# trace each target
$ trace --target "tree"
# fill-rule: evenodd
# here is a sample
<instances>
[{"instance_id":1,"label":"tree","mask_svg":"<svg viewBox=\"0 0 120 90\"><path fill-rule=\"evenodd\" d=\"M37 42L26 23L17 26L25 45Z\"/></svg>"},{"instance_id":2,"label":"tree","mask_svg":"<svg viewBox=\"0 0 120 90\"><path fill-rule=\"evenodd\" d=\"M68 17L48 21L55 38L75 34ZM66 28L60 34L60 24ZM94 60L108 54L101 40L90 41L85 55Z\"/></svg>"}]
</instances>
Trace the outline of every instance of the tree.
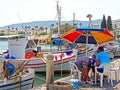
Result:
<instances>
[{"instance_id":1,"label":"tree","mask_svg":"<svg viewBox=\"0 0 120 90\"><path fill-rule=\"evenodd\" d=\"M41 26L41 27L38 28L41 30L41 31L45 29Z\"/></svg>"},{"instance_id":2,"label":"tree","mask_svg":"<svg viewBox=\"0 0 120 90\"><path fill-rule=\"evenodd\" d=\"M74 23L74 28L78 27L77 26L77 23Z\"/></svg>"},{"instance_id":3,"label":"tree","mask_svg":"<svg viewBox=\"0 0 120 90\"><path fill-rule=\"evenodd\" d=\"M15 28L16 32L17 35L18 33L18 28Z\"/></svg>"},{"instance_id":4,"label":"tree","mask_svg":"<svg viewBox=\"0 0 120 90\"><path fill-rule=\"evenodd\" d=\"M88 13L87 18L89 18L89 26L90 28L92 24L91 21L92 15L90 13L89 15Z\"/></svg>"},{"instance_id":5,"label":"tree","mask_svg":"<svg viewBox=\"0 0 120 90\"><path fill-rule=\"evenodd\" d=\"M34 28L31 28L31 30L34 30Z\"/></svg>"},{"instance_id":6,"label":"tree","mask_svg":"<svg viewBox=\"0 0 120 90\"><path fill-rule=\"evenodd\" d=\"M12 30L14 30L14 27L12 27Z\"/></svg>"},{"instance_id":7,"label":"tree","mask_svg":"<svg viewBox=\"0 0 120 90\"><path fill-rule=\"evenodd\" d=\"M108 16L107 21L107 29L111 31L112 29L113 31L112 25L111 16Z\"/></svg>"},{"instance_id":8,"label":"tree","mask_svg":"<svg viewBox=\"0 0 120 90\"><path fill-rule=\"evenodd\" d=\"M18 34L25 34L25 32L23 31L19 31Z\"/></svg>"},{"instance_id":9,"label":"tree","mask_svg":"<svg viewBox=\"0 0 120 90\"><path fill-rule=\"evenodd\" d=\"M82 24L82 23L80 23L79 25L81 28Z\"/></svg>"},{"instance_id":10,"label":"tree","mask_svg":"<svg viewBox=\"0 0 120 90\"><path fill-rule=\"evenodd\" d=\"M36 30L38 27L39 26L35 26Z\"/></svg>"},{"instance_id":11,"label":"tree","mask_svg":"<svg viewBox=\"0 0 120 90\"><path fill-rule=\"evenodd\" d=\"M103 19L101 23L101 28L106 28L106 20L105 15L103 15Z\"/></svg>"},{"instance_id":12,"label":"tree","mask_svg":"<svg viewBox=\"0 0 120 90\"><path fill-rule=\"evenodd\" d=\"M60 26L60 33L62 34L66 32L67 32L73 28L69 23L66 23ZM57 33L58 27L54 28L54 29L53 33Z\"/></svg>"},{"instance_id":13,"label":"tree","mask_svg":"<svg viewBox=\"0 0 120 90\"><path fill-rule=\"evenodd\" d=\"M72 29L72 26L68 23L66 23L61 26L62 27L61 32L62 34L66 32L67 32ZM75 26L75 25L74 24L74 26Z\"/></svg>"},{"instance_id":14,"label":"tree","mask_svg":"<svg viewBox=\"0 0 120 90\"><path fill-rule=\"evenodd\" d=\"M45 26L46 33L47 35L47 32L48 28L46 27Z\"/></svg>"},{"instance_id":15,"label":"tree","mask_svg":"<svg viewBox=\"0 0 120 90\"><path fill-rule=\"evenodd\" d=\"M53 31L54 29L54 24L51 24L50 26L50 30Z\"/></svg>"},{"instance_id":16,"label":"tree","mask_svg":"<svg viewBox=\"0 0 120 90\"><path fill-rule=\"evenodd\" d=\"M7 34L9 35L10 31L10 26L8 26L8 30Z\"/></svg>"}]
</instances>

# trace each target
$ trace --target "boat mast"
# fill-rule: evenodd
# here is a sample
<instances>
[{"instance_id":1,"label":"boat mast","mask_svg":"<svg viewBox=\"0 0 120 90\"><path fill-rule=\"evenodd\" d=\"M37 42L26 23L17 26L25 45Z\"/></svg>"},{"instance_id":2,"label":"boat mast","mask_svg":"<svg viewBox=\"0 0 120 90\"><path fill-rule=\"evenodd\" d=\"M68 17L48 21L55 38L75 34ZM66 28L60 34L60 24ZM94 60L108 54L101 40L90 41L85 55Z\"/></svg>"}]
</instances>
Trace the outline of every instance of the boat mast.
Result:
<instances>
[{"instance_id":1,"label":"boat mast","mask_svg":"<svg viewBox=\"0 0 120 90\"><path fill-rule=\"evenodd\" d=\"M59 7L59 4L57 0L57 10L58 22L58 37L60 37L60 27L61 15L61 7Z\"/></svg>"},{"instance_id":2,"label":"boat mast","mask_svg":"<svg viewBox=\"0 0 120 90\"><path fill-rule=\"evenodd\" d=\"M74 30L75 20L75 13L73 13L73 28Z\"/></svg>"}]
</instances>

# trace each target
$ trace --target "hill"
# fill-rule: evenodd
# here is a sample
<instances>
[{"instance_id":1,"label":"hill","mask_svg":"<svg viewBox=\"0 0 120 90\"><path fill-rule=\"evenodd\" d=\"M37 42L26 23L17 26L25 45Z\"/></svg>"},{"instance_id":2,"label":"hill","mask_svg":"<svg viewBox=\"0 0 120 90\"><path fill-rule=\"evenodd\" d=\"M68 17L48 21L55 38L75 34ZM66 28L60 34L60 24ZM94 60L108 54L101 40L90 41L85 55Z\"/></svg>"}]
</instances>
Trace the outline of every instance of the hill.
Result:
<instances>
[{"instance_id":1,"label":"hill","mask_svg":"<svg viewBox=\"0 0 120 90\"><path fill-rule=\"evenodd\" d=\"M12 27L20 29L22 29L22 26L28 26L33 27L37 26L41 27L39 26L50 28L51 23L52 24L56 25L57 21L51 20L52 21L49 20L47 21L37 21L22 23L20 23L8 25L1 27L0 26L0 30L3 30L9 28L7 27ZM79 25L80 22L81 24L82 22L83 26L88 26L88 21L84 21L76 20L75 23L77 23ZM92 20L92 23L95 24L101 24L101 21L103 20L99 19L97 20ZM73 23L72 19L71 21L61 21L61 24L69 23L71 26Z\"/></svg>"}]
</instances>

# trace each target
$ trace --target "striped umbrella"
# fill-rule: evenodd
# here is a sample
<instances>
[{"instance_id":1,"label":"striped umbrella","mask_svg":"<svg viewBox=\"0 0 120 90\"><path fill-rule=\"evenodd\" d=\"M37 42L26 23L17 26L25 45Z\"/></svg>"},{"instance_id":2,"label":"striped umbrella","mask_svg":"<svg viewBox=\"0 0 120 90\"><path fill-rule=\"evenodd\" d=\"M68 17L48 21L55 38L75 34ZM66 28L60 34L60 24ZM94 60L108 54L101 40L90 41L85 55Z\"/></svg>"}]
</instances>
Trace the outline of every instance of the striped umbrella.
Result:
<instances>
[{"instance_id":1,"label":"striped umbrella","mask_svg":"<svg viewBox=\"0 0 120 90\"><path fill-rule=\"evenodd\" d=\"M76 30L72 30L66 33L61 37L65 40L66 40L71 43L85 43L86 45L86 47L87 49L87 45L90 44L101 44L106 42L113 41L114 40L114 36L106 29L100 28L77 28Z\"/></svg>"}]
</instances>

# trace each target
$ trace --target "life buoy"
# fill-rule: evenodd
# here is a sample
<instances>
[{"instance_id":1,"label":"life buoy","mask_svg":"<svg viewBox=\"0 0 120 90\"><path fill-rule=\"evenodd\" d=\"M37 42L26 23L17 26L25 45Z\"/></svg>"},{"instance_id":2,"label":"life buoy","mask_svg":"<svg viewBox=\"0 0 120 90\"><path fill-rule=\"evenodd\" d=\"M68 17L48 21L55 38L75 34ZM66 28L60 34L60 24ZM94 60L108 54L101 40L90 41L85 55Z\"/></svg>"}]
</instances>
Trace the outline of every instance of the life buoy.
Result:
<instances>
[{"instance_id":1,"label":"life buoy","mask_svg":"<svg viewBox=\"0 0 120 90\"><path fill-rule=\"evenodd\" d=\"M14 65L11 63L7 63L5 66L5 68L6 72L9 68L10 70L8 73L9 76L13 76L16 70Z\"/></svg>"}]
</instances>

